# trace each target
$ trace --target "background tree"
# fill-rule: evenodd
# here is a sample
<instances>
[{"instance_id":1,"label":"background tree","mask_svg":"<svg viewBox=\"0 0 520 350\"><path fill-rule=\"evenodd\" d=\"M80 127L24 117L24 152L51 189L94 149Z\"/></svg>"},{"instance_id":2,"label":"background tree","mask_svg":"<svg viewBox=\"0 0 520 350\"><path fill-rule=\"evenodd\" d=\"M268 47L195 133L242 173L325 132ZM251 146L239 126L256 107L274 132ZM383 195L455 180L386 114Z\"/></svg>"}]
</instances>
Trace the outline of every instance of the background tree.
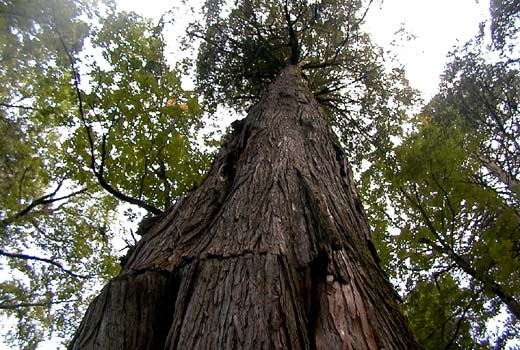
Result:
<instances>
[{"instance_id":1,"label":"background tree","mask_svg":"<svg viewBox=\"0 0 520 350\"><path fill-rule=\"evenodd\" d=\"M197 140L202 114L194 95L180 88L180 74L166 63L161 27L134 14L116 13L111 3L67 1L4 2L0 5L2 78L0 93L0 136L2 146L0 150L0 216L1 222L0 253L3 270L9 274L0 284L0 310L16 324L6 336L8 342L32 350L48 334L67 339L89 299L99 286L119 270L118 258L125 244L114 247L114 238L122 237L130 247L135 242L131 231L116 225L122 203L131 203L154 213L159 213L177 200L180 194L197 184L207 165L207 159L199 149ZM126 208L129 220L136 220L141 214L134 208ZM88 43L88 50L84 51L84 42Z\"/></svg>"},{"instance_id":2,"label":"background tree","mask_svg":"<svg viewBox=\"0 0 520 350\"><path fill-rule=\"evenodd\" d=\"M484 33L453 53L448 64L438 93L416 118L415 128L396 149L393 160L376 166L366 174L366 185L374 188L372 175L383 169L386 178L378 191L366 192L374 214L372 222L376 229L383 258L388 262L388 270L396 280L406 275L405 308L420 342L430 349L473 349L504 348L510 339L517 339L520 301L518 244L520 236L519 195L518 191L520 149L518 145L520 87L518 77L518 62L510 53L497 60L483 44ZM490 321L504 312L507 316L502 329L497 332ZM398 235L390 235L389 227L400 229ZM378 214L375 209L379 204L381 210Z\"/></svg>"}]
</instances>

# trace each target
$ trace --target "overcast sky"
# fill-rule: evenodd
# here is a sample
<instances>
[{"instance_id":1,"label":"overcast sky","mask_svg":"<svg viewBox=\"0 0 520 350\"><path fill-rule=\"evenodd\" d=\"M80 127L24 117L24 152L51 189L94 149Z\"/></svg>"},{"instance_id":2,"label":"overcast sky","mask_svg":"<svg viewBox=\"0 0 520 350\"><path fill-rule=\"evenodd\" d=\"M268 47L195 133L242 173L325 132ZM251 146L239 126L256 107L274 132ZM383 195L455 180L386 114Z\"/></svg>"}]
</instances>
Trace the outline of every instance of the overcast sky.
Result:
<instances>
[{"instance_id":1,"label":"overcast sky","mask_svg":"<svg viewBox=\"0 0 520 350\"><path fill-rule=\"evenodd\" d=\"M374 6L368 14L367 22L368 28L376 42L385 47L389 47L395 33L403 23L407 31L416 36L416 39L403 44L396 51L401 61L406 67L407 74L412 86L420 90L425 98L429 98L436 92L440 76L446 62L446 56L453 47L464 43L476 35L479 29L479 23L489 16L489 0L483 0L456 0L385 0L382 7Z\"/></svg>"},{"instance_id":2,"label":"overcast sky","mask_svg":"<svg viewBox=\"0 0 520 350\"><path fill-rule=\"evenodd\" d=\"M440 75L446 62L446 55L454 46L465 42L478 33L479 23L489 15L489 0L419 0L384 0L381 5L381 0L375 0L366 19L367 30L372 33L374 41L385 48L392 49L399 57L401 63L405 65L408 77L412 86L422 92L423 98L428 99L436 92ZM175 2L167 0L118 0L119 8L128 11L132 10L146 17L159 18L161 14L170 9ZM408 42L403 42L397 47L389 46L395 38L394 33L400 29L403 25L408 33L413 34L416 38ZM177 21L190 20L185 16L178 16Z\"/></svg>"}]
</instances>

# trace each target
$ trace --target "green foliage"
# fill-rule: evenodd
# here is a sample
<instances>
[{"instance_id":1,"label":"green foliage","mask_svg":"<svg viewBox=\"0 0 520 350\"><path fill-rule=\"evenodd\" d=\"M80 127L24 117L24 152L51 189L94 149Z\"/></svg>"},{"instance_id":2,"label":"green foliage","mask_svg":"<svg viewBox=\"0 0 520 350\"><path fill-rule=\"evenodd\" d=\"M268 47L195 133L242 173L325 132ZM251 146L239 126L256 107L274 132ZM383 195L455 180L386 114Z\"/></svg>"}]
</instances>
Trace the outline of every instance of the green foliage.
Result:
<instances>
[{"instance_id":1,"label":"green foliage","mask_svg":"<svg viewBox=\"0 0 520 350\"><path fill-rule=\"evenodd\" d=\"M328 113L334 125L339 130L346 150L357 167L368 153L373 157L385 152L391 144L390 138L400 134L402 124L406 117L406 111L415 99L414 91L409 88L403 69L392 63L390 55L385 54L382 49L373 44L368 34L361 29L370 1L325 1L313 2L297 0L289 1L246 0L231 4L223 1L209 0L205 3L204 21L195 24L189 36L201 40L199 54L196 62L198 87L210 105L225 104L243 111L258 100L261 92L283 67L289 64L298 64L309 83L311 91Z\"/></svg>"},{"instance_id":2,"label":"green foliage","mask_svg":"<svg viewBox=\"0 0 520 350\"><path fill-rule=\"evenodd\" d=\"M392 158L383 163L374 163L363 177L363 192L369 204L376 241L391 277L402 284L406 296L404 309L419 340L427 349L451 348L456 349L503 348L508 341L518 336L518 326L514 320L519 316L520 286L520 257L518 250L520 239L520 207L518 187L520 170L519 119L520 84L517 60L487 62L479 38L454 53L444 75L440 91L414 120L414 129L392 153ZM512 321L506 321L498 334L488 327L490 321L505 311Z\"/></svg>"},{"instance_id":3,"label":"green foliage","mask_svg":"<svg viewBox=\"0 0 520 350\"><path fill-rule=\"evenodd\" d=\"M475 344L471 333L471 322L473 322L474 298L472 289L467 288L461 289L449 275L443 275L432 281L421 281L417 283L415 288L407 295L403 308L416 338L420 340L421 345L426 349L486 349L479 344Z\"/></svg>"},{"instance_id":4,"label":"green foliage","mask_svg":"<svg viewBox=\"0 0 520 350\"><path fill-rule=\"evenodd\" d=\"M12 316L18 319L16 328L7 334L9 342L18 343L20 347L34 348L44 337L48 337L50 331L65 340L70 336L93 293L119 270L118 261L111 247L113 235L109 227L114 218L110 211L114 205L110 203L105 204L82 196L78 196L45 214L31 213L32 218L26 218L8 226L5 232L7 239L2 242L2 247L14 251L29 253L33 256L44 256L60 264L67 269L70 273L54 265L31 259L8 258L4 267L12 277L1 283L1 302L6 316Z\"/></svg>"},{"instance_id":5,"label":"green foliage","mask_svg":"<svg viewBox=\"0 0 520 350\"><path fill-rule=\"evenodd\" d=\"M90 299L105 282L120 270L118 257L123 253L113 243L124 239L130 245L131 228L118 226L122 200L159 211L172 205L180 195L200 182L210 161L201 148L199 132L202 127L202 111L196 95L181 88L180 71L169 66L164 56L165 45L161 23L156 25L134 14L116 13L112 4L99 1L60 0L56 1L21 1L0 3L0 52L2 62L0 96L0 208L0 310L4 318L15 322L5 338L8 343L26 349L35 349L43 339L52 335L67 341ZM125 210L131 221L138 218L135 208Z\"/></svg>"},{"instance_id":6,"label":"green foliage","mask_svg":"<svg viewBox=\"0 0 520 350\"><path fill-rule=\"evenodd\" d=\"M0 90L0 113L2 133L2 148L1 152L2 172L2 199L10 202L2 203L2 207L18 210L24 205L42 194L51 179L47 171L41 171L46 155L43 150L52 147L53 128L60 125L59 114L63 101L60 95L67 94L70 76L66 62L67 56L63 50L64 45L77 51L81 49L88 29L85 23L78 17L87 10L88 3L82 4L65 1L50 2L46 1L20 1L13 3L3 2L0 6L0 22L2 34L0 41L2 68L0 72L2 83ZM17 192L8 195L13 188Z\"/></svg>"},{"instance_id":7,"label":"green foliage","mask_svg":"<svg viewBox=\"0 0 520 350\"><path fill-rule=\"evenodd\" d=\"M490 0L491 23L491 27L493 43L496 48L500 50L508 49L512 52L515 47L515 43L518 39L517 35L518 31L518 23L520 19L520 2L513 0Z\"/></svg>"},{"instance_id":8,"label":"green foliage","mask_svg":"<svg viewBox=\"0 0 520 350\"><path fill-rule=\"evenodd\" d=\"M78 127L73 136L65 142L65 147L78 147L71 155L69 161L84 165L93 162L97 172L102 173L109 184L117 184L117 190L159 208L168 209L174 199L200 182L209 163L208 157L201 151L196 143L196 136L202 125L202 111L194 94L181 89L179 73L169 67L164 56L165 43L163 39L160 26L155 26L134 14L110 14L103 20L101 28L95 32L92 38L93 47L101 49L105 62L101 64L94 61L90 64L90 79L93 91L84 95L84 115L76 120ZM73 176L81 180L84 173L80 171ZM92 146L94 150L84 151Z\"/></svg>"}]
</instances>

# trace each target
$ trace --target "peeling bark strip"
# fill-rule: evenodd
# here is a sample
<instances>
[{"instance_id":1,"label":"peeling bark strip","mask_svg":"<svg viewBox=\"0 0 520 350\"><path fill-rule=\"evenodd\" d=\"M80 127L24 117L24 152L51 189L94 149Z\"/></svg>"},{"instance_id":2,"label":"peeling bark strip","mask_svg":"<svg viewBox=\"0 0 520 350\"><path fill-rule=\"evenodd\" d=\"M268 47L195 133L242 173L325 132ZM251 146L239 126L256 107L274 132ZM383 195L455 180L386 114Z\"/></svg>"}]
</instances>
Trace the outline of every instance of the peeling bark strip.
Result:
<instances>
[{"instance_id":1,"label":"peeling bark strip","mask_svg":"<svg viewBox=\"0 0 520 350\"><path fill-rule=\"evenodd\" d=\"M296 66L289 66L280 74L260 101L243 121L235 122L234 131L216 159L206 180L161 218L146 232L129 257L121 273L109 283L91 305L69 349L294 349L405 350L417 348L398 309L395 295L376 259L364 213L354 187L351 172L318 104L311 96Z\"/></svg>"}]
</instances>

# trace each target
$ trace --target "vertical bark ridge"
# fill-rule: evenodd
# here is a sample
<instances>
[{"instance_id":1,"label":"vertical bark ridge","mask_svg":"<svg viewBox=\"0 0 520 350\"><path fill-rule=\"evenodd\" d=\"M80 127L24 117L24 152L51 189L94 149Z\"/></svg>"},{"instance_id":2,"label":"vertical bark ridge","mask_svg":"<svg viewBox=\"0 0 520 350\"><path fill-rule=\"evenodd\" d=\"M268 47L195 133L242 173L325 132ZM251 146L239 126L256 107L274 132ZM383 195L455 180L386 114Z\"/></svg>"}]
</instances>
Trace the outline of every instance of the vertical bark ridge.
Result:
<instances>
[{"instance_id":1,"label":"vertical bark ridge","mask_svg":"<svg viewBox=\"0 0 520 350\"><path fill-rule=\"evenodd\" d=\"M69 349L122 349L124 344L129 349L379 349L413 349L417 348L398 309L395 295L375 256L365 216L357 195L349 167L321 108L311 95L296 66L289 66L281 72L257 105L252 108L245 119L234 123L234 130L213 163L209 175L199 188L190 193L148 230L131 253L120 275L110 282L90 307Z\"/></svg>"}]
</instances>

